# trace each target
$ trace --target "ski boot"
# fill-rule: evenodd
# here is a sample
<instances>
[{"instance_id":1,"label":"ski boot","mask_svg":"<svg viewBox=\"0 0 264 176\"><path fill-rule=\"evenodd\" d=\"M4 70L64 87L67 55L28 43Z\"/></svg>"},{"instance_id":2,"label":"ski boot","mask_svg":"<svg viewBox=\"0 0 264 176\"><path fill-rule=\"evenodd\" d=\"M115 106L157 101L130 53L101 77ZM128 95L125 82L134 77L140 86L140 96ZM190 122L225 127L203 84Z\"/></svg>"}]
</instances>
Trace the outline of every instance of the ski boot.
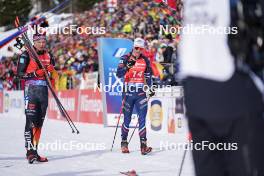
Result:
<instances>
[{"instance_id":1,"label":"ski boot","mask_svg":"<svg viewBox=\"0 0 264 176\"><path fill-rule=\"evenodd\" d=\"M129 153L128 144L129 143L125 140L122 140L121 145L121 149L122 153Z\"/></svg>"},{"instance_id":2,"label":"ski boot","mask_svg":"<svg viewBox=\"0 0 264 176\"><path fill-rule=\"evenodd\" d=\"M48 159L45 157L43 157L39 156L36 150L27 150L27 152L26 156L29 164L32 164L38 162L48 162Z\"/></svg>"},{"instance_id":3,"label":"ski boot","mask_svg":"<svg viewBox=\"0 0 264 176\"><path fill-rule=\"evenodd\" d=\"M146 140L142 140L140 141L141 145L140 148L141 146L141 153L142 155L146 155L152 151L152 148L147 146L147 141Z\"/></svg>"},{"instance_id":4,"label":"ski boot","mask_svg":"<svg viewBox=\"0 0 264 176\"><path fill-rule=\"evenodd\" d=\"M37 156L33 150L27 150L26 157L28 161L29 164L32 164L37 161Z\"/></svg>"},{"instance_id":5,"label":"ski boot","mask_svg":"<svg viewBox=\"0 0 264 176\"><path fill-rule=\"evenodd\" d=\"M48 162L48 161L47 157L40 156L37 152L36 150L37 161L40 162Z\"/></svg>"}]
</instances>

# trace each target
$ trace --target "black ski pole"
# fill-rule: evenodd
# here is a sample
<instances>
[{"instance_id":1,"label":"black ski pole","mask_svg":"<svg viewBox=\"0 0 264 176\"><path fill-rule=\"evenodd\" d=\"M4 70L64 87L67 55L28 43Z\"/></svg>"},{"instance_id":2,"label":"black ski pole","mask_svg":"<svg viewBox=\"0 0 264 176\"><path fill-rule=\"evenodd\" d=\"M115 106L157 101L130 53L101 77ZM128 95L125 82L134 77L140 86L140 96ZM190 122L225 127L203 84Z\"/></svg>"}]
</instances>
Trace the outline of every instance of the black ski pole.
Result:
<instances>
[{"instance_id":1,"label":"black ski pole","mask_svg":"<svg viewBox=\"0 0 264 176\"><path fill-rule=\"evenodd\" d=\"M79 131L70 117L68 113L65 109L64 107L59 100L56 94L52 88L50 88L50 90L53 95L53 97L54 97L56 102L59 107L60 110L64 112L63 113L66 119L69 119L70 123L71 122L77 133L78 135L79 133Z\"/></svg>"},{"instance_id":2,"label":"black ski pole","mask_svg":"<svg viewBox=\"0 0 264 176\"><path fill-rule=\"evenodd\" d=\"M124 102L125 104L126 93L122 101L122 105L121 106L119 115L117 123L115 130L114 136L111 148L111 152L112 151L114 144L117 132L118 126L119 126L120 118L123 110Z\"/></svg>"},{"instance_id":3,"label":"black ski pole","mask_svg":"<svg viewBox=\"0 0 264 176\"><path fill-rule=\"evenodd\" d=\"M139 123L137 121L136 127L134 128L132 133L129 139L128 144L129 144L135 132L135 131L138 127Z\"/></svg>"},{"instance_id":4,"label":"black ski pole","mask_svg":"<svg viewBox=\"0 0 264 176\"><path fill-rule=\"evenodd\" d=\"M189 143L188 143L185 145L183 157L181 163L178 176L182 176L181 175L183 168L184 163L186 156L189 145Z\"/></svg>"},{"instance_id":5,"label":"black ski pole","mask_svg":"<svg viewBox=\"0 0 264 176\"><path fill-rule=\"evenodd\" d=\"M138 128L139 123L138 121L135 128L134 128L132 133L129 139L128 144L129 144L134 134L136 129ZM151 97L148 97L147 102L148 104L148 102L150 98Z\"/></svg>"},{"instance_id":6,"label":"black ski pole","mask_svg":"<svg viewBox=\"0 0 264 176\"><path fill-rule=\"evenodd\" d=\"M79 133L78 129L76 127L67 113L67 112L62 105L55 93L51 85L51 83L49 79L49 77L46 70L45 71L45 78L48 84L48 86L54 97L61 113L66 119L71 128L73 133L75 132L75 131L72 126L73 125L75 128L77 132L77 134ZM42 64L38 59L38 56L33 48L33 47L26 34L24 34L26 33L22 34L22 39L25 45L25 47L31 55L34 60L35 60L39 67L45 69L45 68ZM15 23L16 25L16 27L20 28L19 25L19 21L17 16ZM72 125L70 123L71 120ZM70 122L69 120L70 118Z\"/></svg>"},{"instance_id":7,"label":"black ski pole","mask_svg":"<svg viewBox=\"0 0 264 176\"><path fill-rule=\"evenodd\" d=\"M65 118L67 121L72 130L72 133L75 133L75 131L72 126L72 125L69 120L67 116L66 116L64 111L62 109L60 104L58 103L57 98L57 97L50 88L49 84L48 82L48 86L50 90L52 93L53 97L54 97L57 104L59 108L60 112L61 113L64 118L65 116ZM32 55L30 48L26 47L26 48L29 52L30 55L33 56L34 59L33 53ZM23 40L23 37L22 38ZM46 76L45 77L46 79Z\"/></svg>"},{"instance_id":8,"label":"black ski pole","mask_svg":"<svg viewBox=\"0 0 264 176\"><path fill-rule=\"evenodd\" d=\"M45 74L45 77L48 83L48 86L54 97L58 106L59 106L60 111L66 119L67 116L68 118L77 131L78 134L78 131L76 127L72 121L70 117L65 109L58 98L56 94L51 85L51 82L50 82L48 74ZM25 39L29 46L29 50L30 50L34 57L38 59L38 56L30 42L30 41L27 36L28 35L24 34ZM39 67L45 69L45 68L39 60L37 60L37 62L39 65Z\"/></svg>"}]
</instances>

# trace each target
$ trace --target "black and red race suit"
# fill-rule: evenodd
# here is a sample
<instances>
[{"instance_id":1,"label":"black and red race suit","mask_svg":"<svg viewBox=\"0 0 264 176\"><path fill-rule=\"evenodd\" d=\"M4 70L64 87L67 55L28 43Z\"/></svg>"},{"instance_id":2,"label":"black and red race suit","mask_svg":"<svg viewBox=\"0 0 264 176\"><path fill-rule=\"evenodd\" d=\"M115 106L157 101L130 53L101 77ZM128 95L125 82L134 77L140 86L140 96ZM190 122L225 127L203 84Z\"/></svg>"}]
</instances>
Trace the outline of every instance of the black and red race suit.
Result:
<instances>
[{"instance_id":1,"label":"black and red race suit","mask_svg":"<svg viewBox=\"0 0 264 176\"><path fill-rule=\"evenodd\" d=\"M26 122L24 135L25 139L25 146L27 151L34 150L36 151L40 136L43 123L45 117L48 104L48 91L47 82L44 76L40 77L36 74L36 70L40 69L38 65L30 55L25 50L20 56L18 62L17 75L18 73L19 78L25 80L24 100L25 104L25 108ZM38 52L38 57L44 66L55 65L55 61L51 54L45 51L41 52Z\"/></svg>"}]
</instances>

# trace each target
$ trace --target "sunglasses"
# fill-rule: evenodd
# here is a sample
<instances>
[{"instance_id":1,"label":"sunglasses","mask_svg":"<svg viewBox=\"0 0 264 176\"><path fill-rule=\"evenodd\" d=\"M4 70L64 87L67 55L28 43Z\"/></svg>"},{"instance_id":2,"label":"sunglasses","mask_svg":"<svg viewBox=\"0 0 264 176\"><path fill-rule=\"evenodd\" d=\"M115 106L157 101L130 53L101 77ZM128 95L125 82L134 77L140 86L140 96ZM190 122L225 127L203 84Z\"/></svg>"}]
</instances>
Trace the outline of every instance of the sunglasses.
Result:
<instances>
[{"instance_id":1,"label":"sunglasses","mask_svg":"<svg viewBox=\"0 0 264 176\"><path fill-rule=\"evenodd\" d=\"M145 48L135 47L134 46L135 50L138 50L143 51L144 49Z\"/></svg>"}]
</instances>

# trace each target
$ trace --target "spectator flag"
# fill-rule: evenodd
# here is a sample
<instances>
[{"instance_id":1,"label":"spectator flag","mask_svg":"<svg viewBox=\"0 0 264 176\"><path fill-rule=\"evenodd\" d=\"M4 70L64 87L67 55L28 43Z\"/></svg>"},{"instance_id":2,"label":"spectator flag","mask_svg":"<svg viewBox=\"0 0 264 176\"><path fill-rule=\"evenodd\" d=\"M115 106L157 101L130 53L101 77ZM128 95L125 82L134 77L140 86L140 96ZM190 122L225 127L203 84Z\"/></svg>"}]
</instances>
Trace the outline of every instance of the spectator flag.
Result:
<instances>
[{"instance_id":1,"label":"spectator flag","mask_svg":"<svg viewBox=\"0 0 264 176\"><path fill-rule=\"evenodd\" d=\"M107 5L109 13L110 12L114 12L117 7L117 0L107 0Z\"/></svg>"},{"instance_id":2,"label":"spectator flag","mask_svg":"<svg viewBox=\"0 0 264 176\"><path fill-rule=\"evenodd\" d=\"M117 8L117 0L107 0L107 7L110 8Z\"/></svg>"},{"instance_id":3,"label":"spectator flag","mask_svg":"<svg viewBox=\"0 0 264 176\"><path fill-rule=\"evenodd\" d=\"M164 66L162 65L158 62L152 62L151 66L152 68L153 76L156 77L157 77L161 80L163 80L164 76L165 76L163 70L164 70Z\"/></svg>"},{"instance_id":4,"label":"spectator flag","mask_svg":"<svg viewBox=\"0 0 264 176\"><path fill-rule=\"evenodd\" d=\"M155 0L156 3L162 3L170 7L171 9L176 10L176 0Z\"/></svg>"}]
</instances>

